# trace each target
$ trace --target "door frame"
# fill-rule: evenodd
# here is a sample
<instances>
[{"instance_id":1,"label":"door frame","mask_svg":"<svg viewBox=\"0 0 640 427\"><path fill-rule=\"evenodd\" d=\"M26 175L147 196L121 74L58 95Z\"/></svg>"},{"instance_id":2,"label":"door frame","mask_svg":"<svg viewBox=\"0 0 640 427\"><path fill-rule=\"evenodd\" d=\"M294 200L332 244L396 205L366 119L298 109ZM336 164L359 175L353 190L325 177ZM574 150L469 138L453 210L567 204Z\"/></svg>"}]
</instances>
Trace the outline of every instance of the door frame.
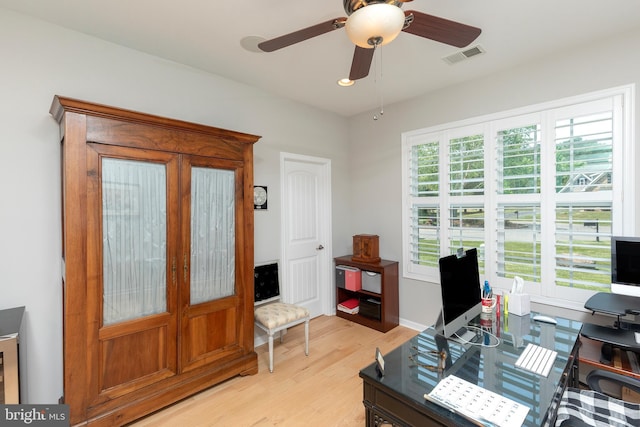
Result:
<instances>
[{"instance_id":1,"label":"door frame","mask_svg":"<svg viewBox=\"0 0 640 427\"><path fill-rule=\"evenodd\" d=\"M289 257L286 250L287 232L286 224L290 213L287 208L289 197L287 192L285 176L286 165L292 163L310 163L320 166L321 170L319 180L321 188L319 192L318 209L319 217L324 222L320 228L322 234L321 238L324 248L320 253L320 269L319 273L321 305L323 315L329 315L334 314L334 295L332 269L332 214L331 159L284 152L280 152L280 158L281 222L280 228L281 234L281 254L280 258L282 261L281 272L288 272L289 262ZM281 278L281 285L285 290L288 286L288 276L284 273Z\"/></svg>"}]
</instances>

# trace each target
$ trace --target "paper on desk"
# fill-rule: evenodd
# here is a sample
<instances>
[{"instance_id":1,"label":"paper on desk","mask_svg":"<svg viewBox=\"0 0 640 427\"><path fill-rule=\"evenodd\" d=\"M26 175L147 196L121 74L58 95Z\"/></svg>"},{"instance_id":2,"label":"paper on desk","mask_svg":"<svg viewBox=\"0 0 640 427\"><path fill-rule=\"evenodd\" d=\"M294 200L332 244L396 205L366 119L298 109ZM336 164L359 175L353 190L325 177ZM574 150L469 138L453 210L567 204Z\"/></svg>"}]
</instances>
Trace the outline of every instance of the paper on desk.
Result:
<instances>
[{"instance_id":1,"label":"paper on desk","mask_svg":"<svg viewBox=\"0 0 640 427\"><path fill-rule=\"evenodd\" d=\"M529 411L528 407L505 397L464 380L454 375L449 375L441 380L429 394L424 394L425 398L463 416L471 421L483 426L514 427L522 425Z\"/></svg>"}]
</instances>

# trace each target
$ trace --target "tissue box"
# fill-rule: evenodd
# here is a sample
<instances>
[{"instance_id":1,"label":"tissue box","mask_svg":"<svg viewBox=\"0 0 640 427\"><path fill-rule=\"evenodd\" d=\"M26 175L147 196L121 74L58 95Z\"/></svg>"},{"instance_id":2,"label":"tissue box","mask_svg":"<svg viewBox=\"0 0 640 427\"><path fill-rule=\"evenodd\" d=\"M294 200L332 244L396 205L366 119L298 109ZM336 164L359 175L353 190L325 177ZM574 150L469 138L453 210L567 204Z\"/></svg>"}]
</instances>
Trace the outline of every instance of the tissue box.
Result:
<instances>
[{"instance_id":1,"label":"tissue box","mask_svg":"<svg viewBox=\"0 0 640 427\"><path fill-rule=\"evenodd\" d=\"M508 308L509 314L513 314L518 316L522 316L530 314L530 296L527 294L513 294L509 293Z\"/></svg>"}]
</instances>

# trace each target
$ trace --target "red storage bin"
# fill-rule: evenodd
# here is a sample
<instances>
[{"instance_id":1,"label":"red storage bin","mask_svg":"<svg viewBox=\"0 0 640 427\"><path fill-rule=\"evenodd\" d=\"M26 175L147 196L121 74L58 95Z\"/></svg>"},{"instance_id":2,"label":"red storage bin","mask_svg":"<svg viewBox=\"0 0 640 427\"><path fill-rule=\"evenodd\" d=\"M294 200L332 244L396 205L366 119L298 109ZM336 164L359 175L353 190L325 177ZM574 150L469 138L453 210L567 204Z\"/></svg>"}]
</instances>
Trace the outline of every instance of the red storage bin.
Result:
<instances>
[{"instance_id":1,"label":"red storage bin","mask_svg":"<svg viewBox=\"0 0 640 427\"><path fill-rule=\"evenodd\" d=\"M358 268L349 266L339 265L336 266L337 274L337 285L351 291L357 291L361 290L361 272ZM343 286L342 280L344 280L344 284Z\"/></svg>"}]
</instances>

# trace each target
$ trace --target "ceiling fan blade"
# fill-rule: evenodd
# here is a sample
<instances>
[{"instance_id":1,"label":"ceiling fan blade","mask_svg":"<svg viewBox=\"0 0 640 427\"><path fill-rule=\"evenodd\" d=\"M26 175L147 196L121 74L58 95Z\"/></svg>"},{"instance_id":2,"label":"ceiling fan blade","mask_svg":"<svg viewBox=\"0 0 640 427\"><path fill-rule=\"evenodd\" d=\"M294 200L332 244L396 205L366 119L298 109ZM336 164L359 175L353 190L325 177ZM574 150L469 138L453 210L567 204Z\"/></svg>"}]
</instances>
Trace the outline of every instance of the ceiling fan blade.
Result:
<instances>
[{"instance_id":1,"label":"ceiling fan blade","mask_svg":"<svg viewBox=\"0 0 640 427\"><path fill-rule=\"evenodd\" d=\"M375 49L362 48L356 45L349 77L350 80L357 80L366 77L369 73L374 54Z\"/></svg>"},{"instance_id":2,"label":"ceiling fan blade","mask_svg":"<svg viewBox=\"0 0 640 427\"><path fill-rule=\"evenodd\" d=\"M344 27L347 18L342 17L334 19L309 27L272 39L264 41L258 44L258 48L265 52L271 52L309 39L332 31Z\"/></svg>"},{"instance_id":3,"label":"ceiling fan blade","mask_svg":"<svg viewBox=\"0 0 640 427\"><path fill-rule=\"evenodd\" d=\"M480 28L475 27L416 11L412 10L404 12L409 24L402 31L433 40L460 48L467 46L479 36L481 32ZM411 15L414 15L411 22Z\"/></svg>"}]
</instances>

